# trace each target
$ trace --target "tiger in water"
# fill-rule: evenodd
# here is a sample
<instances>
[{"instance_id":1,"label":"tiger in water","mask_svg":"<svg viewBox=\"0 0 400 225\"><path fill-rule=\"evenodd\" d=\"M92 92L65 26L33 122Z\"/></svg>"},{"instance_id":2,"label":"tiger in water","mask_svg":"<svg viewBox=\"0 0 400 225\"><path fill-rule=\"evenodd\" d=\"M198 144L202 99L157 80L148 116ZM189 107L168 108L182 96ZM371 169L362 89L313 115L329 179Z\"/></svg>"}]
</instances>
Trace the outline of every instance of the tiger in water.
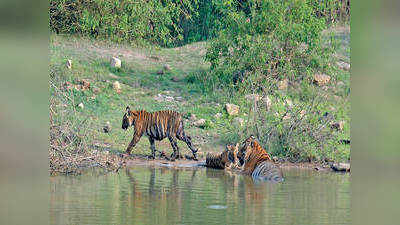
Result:
<instances>
[{"instance_id":1,"label":"tiger in water","mask_svg":"<svg viewBox=\"0 0 400 225\"><path fill-rule=\"evenodd\" d=\"M237 154L237 158L240 166L243 166L242 172L247 175L251 175L253 179L258 180L267 180L277 182L283 181L283 177L281 169L275 165L268 153L260 145L253 135L245 140L239 148Z\"/></svg>"},{"instance_id":2,"label":"tiger in water","mask_svg":"<svg viewBox=\"0 0 400 225\"><path fill-rule=\"evenodd\" d=\"M197 160L196 152L197 152L192 143L190 137L186 135L184 131L183 120L181 114L177 112L168 110L166 111L148 112L144 110L131 110L128 105L122 120L122 129L126 130L129 126L134 126L134 135L126 150L125 154L130 155L132 149L139 141L143 134L147 136L149 140L152 153L151 157L155 160L155 152L157 151L155 147L155 140L160 141L168 137L174 152L171 155L171 160L174 160L180 156L177 143L177 139L184 141L192 152L194 160Z\"/></svg>"},{"instance_id":3,"label":"tiger in water","mask_svg":"<svg viewBox=\"0 0 400 225\"><path fill-rule=\"evenodd\" d=\"M237 156L236 158L238 146L240 144L236 144L236 146L231 145L227 145L224 151L219 153L213 153L211 152L207 153L206 158L206 167L217 169L237 169Z\"/></svg>"}]
</instances>

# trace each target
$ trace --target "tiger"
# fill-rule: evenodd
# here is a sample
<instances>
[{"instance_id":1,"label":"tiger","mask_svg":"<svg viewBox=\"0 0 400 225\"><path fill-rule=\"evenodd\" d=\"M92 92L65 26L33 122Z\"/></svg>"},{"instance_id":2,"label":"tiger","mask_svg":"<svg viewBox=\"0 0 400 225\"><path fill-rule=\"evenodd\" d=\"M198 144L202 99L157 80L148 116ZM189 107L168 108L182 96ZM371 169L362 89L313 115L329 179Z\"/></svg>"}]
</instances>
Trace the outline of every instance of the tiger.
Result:
<instances>
[{"instance_id":1,"label":"tiger","mask_svg":"<svg viewBox=\"0 0 400 225\"><path fill-rule=\"evenodd\" d=\"M242 173L247 175L251 175L254 180L266 180L270 181L279 182L283 181L283 176L282 172L279 167L277 167L271 159L270 155L260 145L253 135L252 135L244 141L238 150L237 156L240 166L243 166Z\"/></svg>"},{"instance_id":2,"label":"tiger","mask_svg":"<svg viewBox=\"0 0 400 225\"><path fill-rule=\"evenodd\" d=\"M150 143L150 148L152 153L151 158L155 159L155 152L157 151L155 147L155 140L160 141L166 138L168 138L173 149L170 160L174 160L180 156L177 143L177 139L184 141L192 152L193 156L193 159L197 161L197 155L196 157L197 149L193 145L190 136L185 135L182 116L180 113L171 110L152 112L148 112L144 110L131 110L128 105L122 120L122 129L127 130L129 126L134 126L134 135L125 152L125 154L130 155L132 149L139 141L144 133L148 138Z\"/></svg>"},{"instance_id":3,"label":"tiger","mask_svg":"<svg viewBox=\"0 0 400 225\"><path fill-rule=\"evenodd\" d=\"M217 169L220 169L231 168L232 164L236 162L235 158L236 158L235 148L231 145L227 145L224 151L219 153L216 153L208 152L206 156L206 167Z\"/></svg>"}]
</instances>

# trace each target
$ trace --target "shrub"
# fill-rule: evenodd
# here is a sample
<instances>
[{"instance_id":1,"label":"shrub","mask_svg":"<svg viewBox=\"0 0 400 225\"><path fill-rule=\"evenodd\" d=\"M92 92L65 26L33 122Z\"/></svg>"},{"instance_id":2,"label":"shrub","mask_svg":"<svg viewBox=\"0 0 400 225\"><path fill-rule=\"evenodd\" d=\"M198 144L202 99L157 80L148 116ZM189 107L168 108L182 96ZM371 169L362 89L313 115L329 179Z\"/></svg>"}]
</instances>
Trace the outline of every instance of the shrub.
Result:
<instances>
[{"instance_id":1,"label":"shrub","mask_svg":"<svg viewBox=\"0 0 400 225\"><path fill-rule=\"evenodd\" d=\"M321 57L326 56L327 49L322 45L321 32L326 27L324 18L317 18L313 13L313 8L303 1L280 1L272 0L254 1L252 0L247 2L245 9L237 10L238 6L233 3L229 6L233 9L227 15L225 20L226 26L211 43L206 55L206 61L210 62L212 72L207 75L218 79L221 84L232 83L235 78L236 74L240 74L240 81L242 82L251 77L252 74L256 82L262 85L266 77L270 77L280 79L287 78L293 81L304 79L311 65L314 69L321 69Z\"/></svg>"},{"instance_id":2,"label":"shrub","mask_svg":"<svg viewBox=\"0 0 400 225\"><path fill-rule=\"evenodd\" d=\"M179 1L171 0L162 1L154 0L147 1L143 0L127 0L123 1L105 0L97 0L93 1L83 0L50 0L50 29L54 32L59 33L74 34L76 33L97 38L106 38L116 42L126 41L136 43L150 42L164 46L168 46L178 42L183 39L180 23L191 18L197 5L196 1L183 0Z\"/></svg>"}]
</instances>

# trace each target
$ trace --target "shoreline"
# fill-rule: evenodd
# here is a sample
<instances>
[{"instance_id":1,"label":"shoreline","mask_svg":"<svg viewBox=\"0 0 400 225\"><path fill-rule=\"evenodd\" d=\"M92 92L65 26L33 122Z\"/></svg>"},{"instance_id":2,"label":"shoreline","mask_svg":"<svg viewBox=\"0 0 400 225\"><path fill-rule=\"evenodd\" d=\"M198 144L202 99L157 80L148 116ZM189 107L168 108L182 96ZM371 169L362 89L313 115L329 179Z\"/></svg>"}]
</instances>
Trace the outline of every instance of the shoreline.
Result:
<instances>
[{"instance_id":1,"label":"shoreline","mask_svg":"<svg viewBox=\"0 0 400 225\"><path fill-rule=\"evenodd\" d=\"M79 157L73 160L77 163L72 167L61 170L53 168L50 168L50 176L67 175L79 175L92 168L99 168L103 169L107 172L117 172L121 169L137 166L148 166L165 167L173 169L192 168L205 167L205 153L201 154L198 161L183 158L173 161L168 160L163 157L156 157L156 159L149 159L147 155L133 155L125 158L117 154L111 154L104 152L95 152L95 154L91 156L91 164L84 160L78 161ZM312 170L320 172L329 172L350 173L350 163L330 163L308 162L284 162L280 161L274 163L282 169L289 169L294 168Z\"/></svg>"}]
</instances>

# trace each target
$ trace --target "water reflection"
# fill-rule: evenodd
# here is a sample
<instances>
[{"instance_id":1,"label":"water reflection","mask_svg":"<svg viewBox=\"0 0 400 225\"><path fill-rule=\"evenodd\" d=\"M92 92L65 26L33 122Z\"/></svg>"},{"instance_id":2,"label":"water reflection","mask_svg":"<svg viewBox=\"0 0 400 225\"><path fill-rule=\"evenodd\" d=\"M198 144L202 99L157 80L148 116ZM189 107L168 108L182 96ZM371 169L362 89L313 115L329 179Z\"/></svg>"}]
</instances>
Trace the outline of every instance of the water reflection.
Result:
<instances>
[{"instance_id":1,"label":"water reflection","mask_svg":"<svg viewBox=\"0 0 400 225\"><path fill-rule=\"evenodd\" d=\"M291 169L285 171L285 183L274 184L266 182L262 183L256 183L249 177L212 169L193 169L189 168L175 169L160 167L134 167L115 174L104 175L95 170L78 177L71 177L59 176L50 178L51 197L50 206L50 216L51 224L209 224L317 224L348 224L350 219L350 207L349 176L345 174L321 173L307 170Z\"/></svg>"}]
</instances>

